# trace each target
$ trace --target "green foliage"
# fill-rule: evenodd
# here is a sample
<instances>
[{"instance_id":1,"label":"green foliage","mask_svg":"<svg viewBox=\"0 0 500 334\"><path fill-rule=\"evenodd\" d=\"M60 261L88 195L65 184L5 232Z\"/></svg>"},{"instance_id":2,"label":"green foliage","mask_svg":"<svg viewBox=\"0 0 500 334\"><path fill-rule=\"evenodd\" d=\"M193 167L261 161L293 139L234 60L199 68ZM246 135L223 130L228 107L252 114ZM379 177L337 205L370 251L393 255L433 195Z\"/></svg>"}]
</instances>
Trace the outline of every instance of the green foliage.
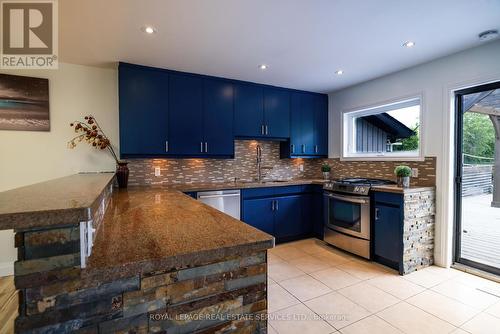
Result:
<instances>
[{"instance_id":1,"label":"green foliage","mask_svg":"<svg viewBox=\"0 0 500 334\"><path fill-rule=\"evenodd\" d=\"M413 127L414 134L410 137L398 140L398 141L402 143L402 145L394 146L394 151L414 151L418 150L419 146L419 124L416 124L414 128Z\"/></svg>"},{"instance_id":2,"label":"green foliage","mask_svg":"<svg viewBox=\"0 0 500 334\"><path fill-rule=\"evenodd\" d=\"M324 163L321 167L322 172L330 172L331 170L331 166L326 163Z\"/></svg>"},{"instance_id":3,"label":"green foliage","mask_svg":"<svg viewBox=\"0 0 500 334\"><path fill-rule=\"evenodd\" d=\"M399 177L406 177L411 176L411 168L407 166L403 165L399 165L401 166L397 166L394 171L395 175Z\"/></svg>"},{"instance_id":4,"label":"green foliage","mask_svg":"<svg viewBox=\"0 0 500 334\"><path fill-rule=\"evenodd\" d=\"M489 158L494 158L495 140L495 133L494 128L489 116L482 114L471 112L467 112L464 114L463 125L463 152L467 154ZM466 156L465 163L483 163L483 164L492 162L492 160L478 159Z\"/></svg>"}]
</instances>

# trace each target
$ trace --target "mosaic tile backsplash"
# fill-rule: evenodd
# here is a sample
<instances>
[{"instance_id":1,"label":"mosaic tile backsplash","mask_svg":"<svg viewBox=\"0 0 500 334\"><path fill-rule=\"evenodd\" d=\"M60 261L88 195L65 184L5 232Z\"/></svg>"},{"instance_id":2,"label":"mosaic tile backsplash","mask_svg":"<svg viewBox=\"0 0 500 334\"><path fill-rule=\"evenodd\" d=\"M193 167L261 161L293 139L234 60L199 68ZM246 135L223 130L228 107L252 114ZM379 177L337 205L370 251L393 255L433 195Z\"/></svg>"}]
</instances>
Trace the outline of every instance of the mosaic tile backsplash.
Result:
<instances>
[{"instance_id":1,"label":"mosaic tile backsplash","mask_svg":"<svg viewBox=\"0 0 500 334\"><path fill-rule=\"evenodd\" d=\"M236 179L243 181L250 181L255 179L257 175L256 166L256 148L259 144L262 149L262 162L264 179L301 179L322 178L321 167L322 163L327 162L332 166L331 178L358 177L365 177L389 179L394 179L393 171L396 165L405 164L419 169L419 178L412 178L412 184L426 186L435 185L436 173L436 158L430 157L418 162L366 161L342 161L338 159L280 159L280 143L273 141L235 140L235 159L137 159L129 160L130 175L129 180L129 185L150 185L184 183L193 183L232 182ZM155 167L160 167L161 176L154 176Z\"/></svg>"}]
</instances>

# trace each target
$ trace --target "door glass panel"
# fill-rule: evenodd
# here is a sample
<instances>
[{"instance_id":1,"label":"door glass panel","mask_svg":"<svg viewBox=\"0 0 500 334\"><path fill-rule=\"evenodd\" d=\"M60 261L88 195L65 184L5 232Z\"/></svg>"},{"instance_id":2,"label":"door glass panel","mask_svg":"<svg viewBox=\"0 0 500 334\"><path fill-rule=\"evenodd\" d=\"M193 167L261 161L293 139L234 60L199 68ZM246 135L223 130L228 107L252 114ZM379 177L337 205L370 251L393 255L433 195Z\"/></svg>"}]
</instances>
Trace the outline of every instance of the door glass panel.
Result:
<instances>
[{"instance_id":1,"label":"door glass panel","mask_svg":"<svg viewBox=\"0 0 500 334\"><path fill-rule=\"evenodd\" d=\"M461 210L459 214L461 218L460 235L459 261L489 271L496 271L490 268L500 268L500 128L500 88L471 94L463 95L462 106L462 132L462 156L457 158L461 160L461 170L462 180L460 188Z\"/></svg>"},{"instance_id":2,"label":"door glass panel","mask_svg":"<svg viewBox=\"0 0 500 334\"><path fill-rule=\"evenodd\" d=\"M330 225L345 228L357 232L361 232L361 204L353 203L336 199L331 198L329 203L330 207L329 214L329 221Z\"/></svg>"}]
</instances>

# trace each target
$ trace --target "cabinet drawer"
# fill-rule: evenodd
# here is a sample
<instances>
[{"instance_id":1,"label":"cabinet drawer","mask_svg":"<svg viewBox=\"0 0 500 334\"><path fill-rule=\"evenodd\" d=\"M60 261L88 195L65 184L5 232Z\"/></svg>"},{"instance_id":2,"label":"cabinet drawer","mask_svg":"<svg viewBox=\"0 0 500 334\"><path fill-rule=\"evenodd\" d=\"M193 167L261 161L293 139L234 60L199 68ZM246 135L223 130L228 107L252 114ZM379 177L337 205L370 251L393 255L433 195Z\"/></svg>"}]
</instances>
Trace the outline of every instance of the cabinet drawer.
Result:
<instances>
[{"instance_id":1,"label":"cabinet drawer","mask_svg":"<svg viewBox=\"0 0 500 334\"><path fill-rule=\"evenodd\" d=\"M374 201L377 203L383 203L390 204L396 206L402 206L403 202L403 196L400 194L389 193L383 192L375 192L374 195Z\"/></svg>"},{"instance_id":2,"label":"cabinet drawer","mask_svg":"<svg viewBox=\"0 0 500 334\"><path fill-rule=\"evenodd\" d=\"M282 195L293 194L298 194L303 192L303 186L301 185L296 185L292 186L284 186L272 187L275 189L274 194L278 196Z\"/></svg>"},{"instance_id":3,"label":"cabinet drawer","mask_svg":"<svg viewBox=\"0 0 500 334\"><path fill-rule=\"evenodd\" d=\"M241 195L243 199L252 198L273 196L274 195L274 191L272 187L261 187L263 188L258 188L242 189L241 191Z\"/></svg>"}]
</instances>

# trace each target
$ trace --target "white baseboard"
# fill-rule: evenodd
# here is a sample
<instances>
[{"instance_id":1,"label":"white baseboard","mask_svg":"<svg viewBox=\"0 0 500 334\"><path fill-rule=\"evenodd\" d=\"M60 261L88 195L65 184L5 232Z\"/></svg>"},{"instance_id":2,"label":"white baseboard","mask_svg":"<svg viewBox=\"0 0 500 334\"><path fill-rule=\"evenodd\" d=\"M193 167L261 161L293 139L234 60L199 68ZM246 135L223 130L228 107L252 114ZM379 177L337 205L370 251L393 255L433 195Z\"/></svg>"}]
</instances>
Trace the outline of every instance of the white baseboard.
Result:
<instances>
[{"instance_id":1,"label":"white baseboard","mask_svg":"<svg viewBox=\"0 0 500 334\"><path fill-rule=\"evenodd\" d=\"M0 277L9 276L13 275L14 273L14 263L12 262L1 262L0 265Z\"/></svg>"}]
</instances>

